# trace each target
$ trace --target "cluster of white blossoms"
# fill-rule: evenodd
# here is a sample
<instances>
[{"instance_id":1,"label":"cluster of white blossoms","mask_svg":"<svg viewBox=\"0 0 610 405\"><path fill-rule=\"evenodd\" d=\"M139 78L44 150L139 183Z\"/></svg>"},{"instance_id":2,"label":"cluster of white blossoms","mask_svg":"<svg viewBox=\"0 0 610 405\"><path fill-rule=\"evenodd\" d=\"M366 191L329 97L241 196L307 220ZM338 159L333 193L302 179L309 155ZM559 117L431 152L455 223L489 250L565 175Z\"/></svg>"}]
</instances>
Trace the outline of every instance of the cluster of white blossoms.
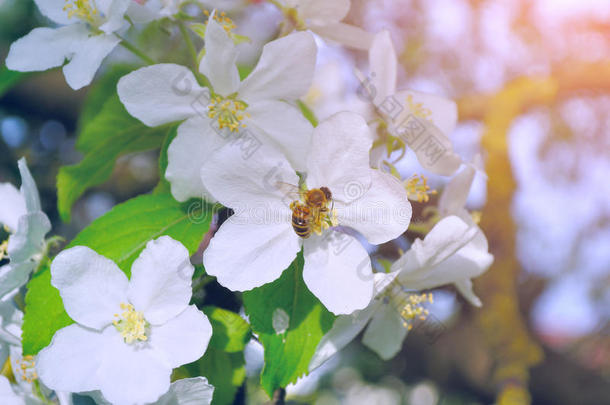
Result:
<instances>
[{"instance_id":1,"label":"cluster of white blossoms","mask_svg":"<svg viewBox=\"0 0 610 405\"><path fill-rule=\"evenodd\" d=\"M362 341L385 360L395 356L413 323L427 315L425 304L433 301L429 289L452 284L472 305L481 306L470 281L487 270L492 261L485 236L464 206L477 168L455 154L448 136L457 123L456 103L441 97L396 88L398 64L389 32L370 33L342 22L350 8L350 0L272 0L285 18L276 38L265 45L254 69L243 78L237 66L239 54L233 21L216 10L200 13L208 17L201 35L206 43L196 59L196 70L174 63L154 63L121 36L135 24L161 19L190 21L194 18L183 10L184 3L230 11L246 1L80 0L36 0L39 10L59 26L35 29L12 45L6 63L11 70L32 71L62 66L68 84L75 90L90 83L103 60L119 42L149 63L119 79L117 94L128 113L150 127L176 123L178 131L168 147L165 177L177 202L199 197L231 209L233 213L217 230L203 254L204 271L232 291L248 291L278 279L303 252L302 279L309 290L338 319L319 344L309 367L313 370L355 338L368 325ZM9 355L24 384L13 384L0 376L0 402L20 404L53 400L68 404L70 393L87 393L99 403L126 404L210 404L214 388L202 376L170 382L173 369L202 358L213 334L207 316L191 303L193 267L185 246L166 235L149 241L131 267L130 278L111 260L84 246L74 246L59 253L50 264L51 284L59 291L65 310L74 323L56 332L51 343L34 357L21 356L21 315L10 299L47 256L45 238L51 228L24 160L20 160L21 192L9 184L0 184L0 220L11 236L0 248L0 277L1 317L0 340L5 362ZM369 75L357 73L368 109L364 116L342 108L318 124L305 114L301 100L308 93L314 76L318 49L316 36L368 53ZM408 250L385 271L375 271L369 253L371 247L396 240L410 228L412 212L410 199L427 203L430 191L423 177L402 178L394 165L397 153L411 148L423 169L440 176L451 176L423 238L414 240Z\"/></svg>"}]
</instances>

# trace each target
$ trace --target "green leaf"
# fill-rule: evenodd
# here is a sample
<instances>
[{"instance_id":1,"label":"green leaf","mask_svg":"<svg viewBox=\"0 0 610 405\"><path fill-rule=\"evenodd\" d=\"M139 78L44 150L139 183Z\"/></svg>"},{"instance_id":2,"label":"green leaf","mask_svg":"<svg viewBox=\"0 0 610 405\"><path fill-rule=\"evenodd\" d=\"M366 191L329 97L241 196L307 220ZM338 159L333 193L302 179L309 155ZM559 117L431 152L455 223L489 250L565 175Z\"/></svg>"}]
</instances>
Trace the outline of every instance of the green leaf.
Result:
<instances>
[{"instance_id":1,"label":"green leaf","mask_svg":"<svg viewBox=\"0 0 610 405\"><path fill-rule=\"evenodd\" d=\"M169 194L156 194L139 196L115 207L109 212L96 220L77 235L68 247L83 245L90 247L98 253L112 260L129 276L131 265L149 241L163 235L168 235L184 244L191 254L195 252L208 229L212 215L208 205L195 200L182 204L178 203ZM49 344L55 332L66 325L67 314L63 310L63 305L58 292L50 283L50 272L48 267L31 280L28 287L29 304L26 298L26 315L23 329L31 332L24 333L23 346L25 354L34 354Z\"/></svg>"},{"instance_id":2,"label":"green leaf","mask_svg":"<svg viewBox=\"0 0 610 405\"><path fill-rule=\"evenodd\" d=\"M26 308L22 330L22 334L24 354L35 354L41 349L49 344L55 331L67 326L73 322L65 312L61 298L58 291L50 285L51 277L48 265L47 266L40 271L36 273L28 283L28 290L25 299Z\"/></svg>"},{"instance_id":3,"label":"green leaf","mask_svg":"<svg viewBox=\"0 0 610 405\"><path fill-rule=\"evenodd\" d=\"M70 220L70 211L74 202L89 188L102 183L110 177L117 158L128 153L139 152L159 148L172 125L166 125L154 128L148 127L129 115L116 94L106 101L100 113L84 127L81 136L93 140L81 143L81 147L88 149L84 158L79 164L61 167L57 178L58 200L58 210L63 220L67 222Z\"/></svg>"},{"instance_id":4,"label":"green leaf","mask_svg":"<svg viewBox=\"0 0 610 405\"><path fill-rule=\"evenodd\" d=\"M9 70L6 66L0 66L0 97L2 96L23 79L29 74L25 73Z\"/></svg>"},{"instance_id":5,"label":"green leaf","mask_svg":"<svg viewBox=\"0 0 610 405\"><path fill-rule=\"evenodd\" d=\"M265 363L261 378L261 385L270 396L278 388L286 386L308 372L308 366L318 344L324 334L330 330L335 318L306 287L302 278L303 258L300 252L298 256L289 268L285 270L279 279L263 286L243 293L244 304L253 329L263 346Z\"/></svg>"},{"instance_id":6,"label":"green leaf","mask_svg":"<svg viewBox=\"0 0 610 405\"><path fill-rule=\"evenodd\" d=\"M229 353L243 351L247 343L251 338L251 330L249 324L236 313L217 307L207 306L201 309L208 316L213 328L213 335L210 342L211 346Z\"/></svg>"},{"instance_id":7,"label":"green leaf","mask_svg":"<svg viewBox=\"0 0 610 405\"><path fill-rule=\"evenodd\" d=\"M120 78L134 70L134 67L129 65L114 65L111 69L93 84L90 87L87 93L86 99L80 112L78 125L79 131L78 137L76 143L76 148L84 153L90 151L102 142L104 138L98 136L88 125L102 110L105 103L109 99L116 93L117 84Z\"/></svg>"},{"instance_id":8,"label":"green leaf","mask_svg":"<svg viewBox=\"0 0 610 405\"><path fill-rule=\"evenodd\" d=\"M245 363L243 352L229 353L210 345L202 358L196 362L189 365L185 366L191 376L206 376L210 384L215 387L213 398L211 405L232 405L239 386L244 382L246 376Z\"/></svg>"}]
</instances>

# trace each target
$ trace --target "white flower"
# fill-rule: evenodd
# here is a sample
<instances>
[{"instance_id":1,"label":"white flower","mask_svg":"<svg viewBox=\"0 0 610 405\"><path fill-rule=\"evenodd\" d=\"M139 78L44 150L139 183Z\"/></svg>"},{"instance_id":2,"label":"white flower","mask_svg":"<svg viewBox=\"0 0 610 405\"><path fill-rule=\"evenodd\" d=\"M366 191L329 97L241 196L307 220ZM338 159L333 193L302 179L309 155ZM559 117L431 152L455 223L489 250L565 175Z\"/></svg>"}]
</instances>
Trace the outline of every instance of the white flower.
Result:
<instances>
[{"instance_id":1,"label":"white flower","mask_svg":"<svg viewBox=\"0 0 610 405\"><path fill-rule=\"evenodd\" d=\"M171 383L169 390L155 402L149 405L210 405L213 396L214 386L210 385L205 377L195 377L193 378L181 379ZM102 397L100 391L87 394L93 398L98 405L112 405Z\"/></svg>"},{"instance_id":2,"label":"white flower","mask_svg":"<svg viewBox=\"0 0 610 405\"><path fill-rule=\"evenodd\" d=\"M115 404L152 403L169 390L171 369L198 359L204 354L213 331L207 317L194 306L188 304L191 297L191 279L193 271L186 248L168 236L163 236L149 243L132 265L130 281L114 262L83 246L74 247L60 253L51 264L52 283L59 291L68 315L77 322L56 332L50 345L38 353L37 368L41 381L51 389L74 392L100 390L105 398Z\"/></svg>"},{"instance_id":3,"label":"white flower","mask_svg":"<svg viewBox=\"0 0 610 405\"><path fill-rule=\"evenodd\" d=\"M204 252L204 264L209 274L216 276L221 284L233 290L248 290L275 280L292 262L303 246L304 261L303 278L310 291L332 312L346 314L365 307L370 302L373 292L373 277L368 253L354 237L338 231L335 225L352 228L361 233L370 243L379 244L396 238L407 229L411 215L411 208L400 182L390 175L370 168L368 155L371 145L371 137L366 122L357 114L345 112L334 115L315 128L307 161L306 191L298 192L299 179L286 159L264 148L254 162L237 159L229 148L214 156L202 169L202 178L207 188L222 204L233 209L236 213L222 225ZM311 218L300 223L290 218L305 219L299 216L309 196ZM310 237L300 238L292 224L303 231L309 229Z\"/></svg>"},{"instance_id":4,"label":"white flower","mask_svg":"<svg viewBox=\"0 0 610 405\"><path fill-rule=\"evenodd\" d=\"M457 107L454 101L441 97L407 90L396 91L397 63L396 55L389 32L383 31L376 34L369 51L369 57L370 79L361 78L368 97L387 126L390 133L402 139L415 153L423 168L440 175L450 175L458 169L461 163L461 159L453 150L452 144L447 135L451 133L457 124ZM380 150L373 151L372 155L379 155ZM378 163L375 159L372 163L376 165Z\"/></svg>"},{"instance_id":5,"label":"white flower","mask_svg":"<svg viewBox=\"0 0 610 405\"><path fill-rule=\"evenodd\" d=\"M4 375L0 375L0 403L7 405L26 405L25 399L22 395L18 395L13 389L8 379Z\"/></svg>"},{"instance_id":6,"label":"white flower","mask_svg":"<svg viewBox=\"0 0 610 405\"><path fill-rule=\"evenodd\" d=\"M349 12L351 5L351 0L278 0L277 2L281 7L289 23L285 29L292 29L293 27L300 30L309 29L322 37L356 49L368 50L372 41L372 35L358 27L341 22Z\"/></svg>"},{"instance_id":7,"label":"white flower","mask_svg":"<svg viewBox=\"0 0 610 405\"><path fill-rule=\"evenodd\" d=\"M296 33L269 43L264 48L256 68L241 83L236 65L237 51L233 42L222 27L211 17L207 23L205 55L201 61L200 72L206 75L213 87L212 92L198 85L193 73L185 67L173 64L159 64L137 70L122 78L118 85L118 95L130 114L151 126L187 119L178 129L177 135L169 147L166 177L170 182L173 196L179 201L202 196L211 199L200 179L201 167L215 151L226 145L240 145L242 153L244 145L249 145L250 151L266 142L273 144L299 169L304 169L306 152L310 143L312 127L298 109L284 101L294 101L306 93L310 85L315 67L316 49L315 41L310 33Z\"/></svg>"},{"instance_id":8,"label":"white flower","mask_svg":"<svg viewBox=\"0 0 610 405\"><path fill-rule=\"evenodd\" d=\"M91 82L102 61L115 47L121 40L114 33L126 24L124 15L132 0L35 0L41 13L61 27L55 28L36 28L12 44L5 63L9 69L20 71L41 71L63 65L66 59L70 61L62 67L67 83L75 90L87 85Z\"/></svg>"},{"instance_id":9,"label":"white flower","mask_svg":"<svg viewBox=\"0 0 610 405\"><path fill-rule=\"evenodd\" d=\"M10 262L0 267L0 298L16 288L20 287L26 283L31 272L36 268L44 250L44 237L52 228L47 216L41 210L40 201L36 185L27 167L25 159L21 158L18 163L22 181L21 189L17 190L11 183L0 183L0 223L4 225L11 235L6 243L0 246L0 259L7 252Z\"/></svg>"}]
</instances>

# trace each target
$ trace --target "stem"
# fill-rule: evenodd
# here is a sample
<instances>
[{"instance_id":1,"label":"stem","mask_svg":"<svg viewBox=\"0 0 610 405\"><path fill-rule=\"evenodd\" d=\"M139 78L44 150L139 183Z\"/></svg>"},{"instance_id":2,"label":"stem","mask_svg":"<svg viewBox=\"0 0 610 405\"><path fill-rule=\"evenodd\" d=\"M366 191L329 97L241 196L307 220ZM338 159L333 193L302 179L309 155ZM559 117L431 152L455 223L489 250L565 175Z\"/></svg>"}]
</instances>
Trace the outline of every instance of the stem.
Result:
<instances>
[{"instance_id":1,"label":"stem","mask_svg":"<svg viewBox=\"0 0 610 405\"><path fill-rule=\"evenodd\" d=\"M284 388L278 388L274 393L273 395L272 404L277 405L285 405L285 400L286 392Z\"/></svg>"},{"instance_id":2,"label":"stem","mask_svg":"<svg viewBox=\"0 0 610 405\"><path fill-rule=\"evenodd\" d=\"M214 280L214 278L209 276L203 275L196 283L192 288L192 291L195 292L206 286L208 284Z\"/></svg>"},{"instance_id":3,"label":"stem","mask_svg":"<svg viewBox=\"0 0 610 405\"><path fill-rule=\"evenodd\" d=\"M189 53L192 59L194 66L194 71L198 71L198 62L197 53L191 38L188 33L186 27L182 21L178 21L178 25L181 33L184 39Z\"/></svg>"},{"instance_id":4,"label":"stem","mask_svg":"<svg viewBox=\"0 0 610 405\"><path fill-rule=\"evenodd\" d=\"M156 64L156 62L146 54L135 46L125 39L121 37L119 37L121 40L120 44L125 48L143 60L148 64L151 65Z\"/></svg>"}]
</instances>

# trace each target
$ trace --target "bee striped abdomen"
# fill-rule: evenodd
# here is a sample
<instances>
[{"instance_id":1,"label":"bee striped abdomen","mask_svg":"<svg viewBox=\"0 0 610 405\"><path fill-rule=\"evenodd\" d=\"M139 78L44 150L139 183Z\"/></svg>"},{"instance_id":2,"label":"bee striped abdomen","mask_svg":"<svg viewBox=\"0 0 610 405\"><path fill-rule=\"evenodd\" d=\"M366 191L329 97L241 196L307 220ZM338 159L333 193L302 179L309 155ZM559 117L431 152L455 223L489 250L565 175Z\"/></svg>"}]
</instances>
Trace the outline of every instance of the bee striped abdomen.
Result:
<instances>
[{"instance_id":1,"label":"bee striped abdomen","mask_svg":"<svg viewBox=\"0 0 610 405\"><path fill-rule=\"evenodd\" d=\"M311 235L312 231L311 226L311 213L308 207L295 201L292 205L292 226L295 232L298 236L303 238L307 238Z\"/></svg>"}]
</instances>

